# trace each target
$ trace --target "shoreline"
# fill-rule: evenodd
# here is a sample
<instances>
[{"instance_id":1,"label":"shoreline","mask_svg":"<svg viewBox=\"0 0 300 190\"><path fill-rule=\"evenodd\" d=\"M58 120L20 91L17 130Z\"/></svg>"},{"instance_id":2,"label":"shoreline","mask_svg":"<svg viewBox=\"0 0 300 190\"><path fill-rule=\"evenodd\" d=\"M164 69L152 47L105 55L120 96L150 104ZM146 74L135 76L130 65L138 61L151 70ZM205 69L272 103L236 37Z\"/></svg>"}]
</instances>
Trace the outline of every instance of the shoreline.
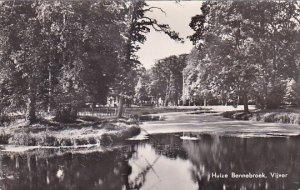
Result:
<instances>
[{"instance_id":1,"label":"shoreline","mask_svg":"<svg viewBox=\"0 0 300 190\"><path fill-rule=\"evenodd\" d=\"M235 111L227 111L222 113L223 117L235 120L255 121L259 122L268 123L276 123L287 124L300 125L300 109L275 109L273 110L258 110L250 111L249 113L245 113L245 112L241 110Z\"/></svg>"},{"instance_id":2,"label":"shoreline","mask_svg":"<svg viewBox=\"0 0 300 190\"><path fill-rule=\"evenodd\" d=\"M107 120L96 118L94 117L95 121L89 121L83 120L79 123L74 123L66 124L58 123L47 120L47 122L43 122L32 125L27 125L21 122L13 126L9 126L0 128L0 144L3 145L38 146L58 147L61 146L71 147L73 146L98 145L108 145L119 142L136 135L140 134L140 129L138 123L134 121L127 119L111 119Z\"/></svg>"},{"instance_id":3,"label":"shoreline","mask_svg":"<svg viewBox=\"0 0 300 190\"><path fill-rule=\"evenodd\" d=\"M146 125L154 125L158 122L168 123L168 119L164 122L165 116L180 115L180 112L191 115L200 115L204 114L215 115L219 115L225 118L229 118L233 121L243 120L245 122L252 121L262 123L272 123L276 124L280 123L287 124L300 124L300 113L293 112L291 111L283 115L283 110L277 110L277 112L261 111L257 111L252 108L250 113L246 114L238 108L234 108L231 106L214 106L200 107L187 107L151 108L149 107L146 114L144 109L140 109L138 114L133 116L133 118L126 118L118 119L114 118L108 119L103 119L96 117L84 116L80 116L76 123L71 123L65 124L56 122L50 119L44 119L33 125L27 125L24 121L20 120L9 126L3 127L0 128L0 145L40 146L55 147L71 147L91 145L110 145L138 135L144 130L142 127L144 122L149 123ZM190 129L185 126L179 131L186 131L190 130L195 132L198 129L194 128ZM297 119L292 120L286 115L291 115ZM273 120L266 120L271 117L274 118L278 122L273 122ZM178 132L179 128L174 126L174 131ZM278 118L278 115L286 120ZM202 123L198 123L199 127L201 127ZM251 129L250 125L248 128ZM183 125L184 123L179 124Z\"/></svg>"}]
</instances>

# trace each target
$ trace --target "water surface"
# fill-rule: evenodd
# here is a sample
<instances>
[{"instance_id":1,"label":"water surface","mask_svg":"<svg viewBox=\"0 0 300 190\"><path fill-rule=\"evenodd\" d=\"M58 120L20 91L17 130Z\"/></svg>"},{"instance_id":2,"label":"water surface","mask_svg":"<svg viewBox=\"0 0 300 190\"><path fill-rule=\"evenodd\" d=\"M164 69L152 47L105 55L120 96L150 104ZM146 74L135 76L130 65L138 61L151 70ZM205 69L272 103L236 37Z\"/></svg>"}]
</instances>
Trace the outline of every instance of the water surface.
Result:
<instances>
[{"instance_id":1,"label":"water surface","mask_svg":"<svg viewBox=\"0 0 300 190\"><path fill-rule=\"evenodd\" d=\"M149 140L139 141L129 141L124 145L108 151L101 151L94 148L75 151L51 150L37 150L18 153L0 152L0 190L18 189L22 190L31 189L35 190L46 189L90 189L117 190L126 189L183 190L203 189L207 190L228 189L286 189L291 190L300 188L300 137L281 137L263 138L259 137L247 138L242 138L230 136L211 135L194 133L189 135L199 138L195 141L181 140L182 132L173 134L162 134L150 135ZM268 178L258 179L217 179L212 177L212 173L230 174L231 172L240 173L265 173ZM287 178L272 178L268 173L275 172L288 174Z\"/></svg>"}]
</instances>

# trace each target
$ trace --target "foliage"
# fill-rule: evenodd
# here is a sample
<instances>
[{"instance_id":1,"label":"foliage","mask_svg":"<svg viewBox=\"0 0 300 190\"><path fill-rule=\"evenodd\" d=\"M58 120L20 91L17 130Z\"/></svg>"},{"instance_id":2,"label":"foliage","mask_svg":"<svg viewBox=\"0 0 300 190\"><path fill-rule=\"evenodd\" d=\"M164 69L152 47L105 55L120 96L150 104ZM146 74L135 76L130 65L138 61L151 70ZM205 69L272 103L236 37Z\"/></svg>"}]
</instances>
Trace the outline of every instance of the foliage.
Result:
<instances>
[{"instance_id":1,"label":"foliage","mask_svg":"<svg viewBox=\"0 0 300 190\"><path fill-rule=\"evenodd\" d=\"M151 79L150 78L150 72L148 71L144 71L139 78L139 79L135 87L135 96L136 102L142 104L151 101L150 88Z\"/></svg>"},{"instance_id":2,"label":"foliage","mask_svg":"<svg viewBox=\"0 0 300 190\"><path fill-rule=\"evenodd\" d=\"M137 83L135 79L141 68L139 68L140 64L135 53L139 50L140 46L138 46L146 41L146 34L150 32L152 28L155 32L161 32L166 34L172 39L176 41L183 41L183 39L179 37L179 34L171 30L169 25L165 24L161 24L155 19L147 16L147 12L150 12L154 10L159 10L163 12L163 10L157 7L152 7L148 6L145 0L129 0L124 2L123 6L126 16L124 20L125 25L124 29L122 33L125 39L124 48L122 52L121 61L121 67L119 67L118 72L119 74L114 87L113 92L119 96L118 118L122 116L124 98L132 98L134 94L134 88Z\"/></svg>"},{"instance_id":3,"label":"foliage","mask_svg":"<svg viewBox=\"0 0 300 190\"><path fill-rule=\"evenodd\" d=\"M299 82L299 78L297 81L293 79L289 79L291 80L287 80L287 82L284 97L284 103L288 105L294 105L292 106L298 105L296 106L300 105L300 93Z\"/></svg>"},{"instance_id":4,"label":"foliage","mask_svg":"<svg viewBox=\"0 0 300 190\"><path fill-rule=\"evenodd\" d=\"M254 114L251 120L257 121L270 122L293 124L300 124L300 118L299 113L295 113L291 112L292 113L286 112L269 112L265 113L260 113Z\"/></svg>"},{"instance_id":5,"label":"foliage","mask_svg":"<svg viewBox=\"0 0 300 190\"><path fill-rule=\"evenodd\" d=\"M186 65L186 53L178 56L174 55L163 59L158 60L154 67L149 71L144 74L145 82L144 86L147 86L146 91L148 98L150 98L158 104L158 100L160 99L164 101L164 105L172 104L177 105L180 100L182 95L183 83L182 84L183 78L183 74L182 76L183 69Z\"/></svg>"},{"instance_id":6,"label":"foliage","mask_svg":"<svg viewBox=\"0 0 300 190\"><path fill-rule=\"evenodd\" d=\"M27 111L27 117L30 122L34 122L36 110L43 111L60 110L60 108L71 104L74 108L87 102L98 103L105 103L111 88L115 83L123 67L123 50L125 46L124 31L126 27L127 13L124 6L127 1L96 1L92 0L82 1L38 0L40 1L3 1L0 5L0 39L1 43L0 50L0 60L1 64L0 81L1 111L11 112L16 110ZM133 69L129 68L128 73Z\"/></svg>"},{"instance_id":7,"label":"foliage","mask_svg":"<svg viewBox=\"0 0 300 190\"><path fill-rule=\"evenodd\" d=\"M213 98L213 93L214 93L212 84L207 81L207 75L205 71L206 69L206 62L209 61L203 51L198 51L195 47L187 57L187 66L184 68L183 73L183 79L184 77L183 86L183 93L182 97L185 102L188 100L191 102L193 99L195 103L200 100L206 101L207 100L212 100ZM205 101L204 104L206 103Z\"/></svg>"},{"instance_id":8,"label":"foliage","mask_svg":"<svg viewBox=\"0 0 300 190\"><path fill-rule=\"evenodd\" d=\"M255 99L258 106L265 108L278 107L283 100L286 78L295 78L298 73L299 67L297 56L298 56L299 38L298 26L299 24L297 20L299 13L297 2L241 1L225 1L213 2L209 1L202 4L202 15L197 15L193 17L190 25L195 32L190 38L198 48L203 56L201 62L205 78L205 82L201 83L208 90L212 91L215 97L239 97L243 100L245 111L248 111L248 99L251 98ZM195 75L192 71L189 75Z\"/></svg>"}]
</instances>

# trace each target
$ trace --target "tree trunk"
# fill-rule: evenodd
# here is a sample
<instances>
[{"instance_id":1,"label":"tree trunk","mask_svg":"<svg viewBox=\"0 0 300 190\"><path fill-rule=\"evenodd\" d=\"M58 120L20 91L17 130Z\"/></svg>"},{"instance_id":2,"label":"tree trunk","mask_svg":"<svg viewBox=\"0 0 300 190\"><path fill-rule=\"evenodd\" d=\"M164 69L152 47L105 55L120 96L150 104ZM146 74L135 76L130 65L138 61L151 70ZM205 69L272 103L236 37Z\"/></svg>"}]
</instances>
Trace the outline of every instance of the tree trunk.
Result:
<instances>
[{"instance_id":1,"label":"tree trunk","mask_svg":"<svg viewBox=\"0 0 300 190\"><path fill-rule=\"evenodd\" d=\"M120 96L119 99L118 109L117 113L117 117L120 118L123 116L123 112L124 98Z\"/></svg>"},{"instance_id":2,"label":"tree trunk","mask_svg":"<svg viewBox=\"0 0 300 190\"><path fill-rule=\"evenodd\" d=\"M188 99L184 98L182 103L184 107L185 106L187 105L187 100Z\"/></svg>"},{"instance_id":3,"label":"tree trunk","mask_svg":"<svg viewBox=\"0 0 300 190\"><path fill-rule=\"evenodd\" d=\"M48 71L48 100L47 111L49 114L51 110L52 100L52 71L53 55L51 50L49 56ZM52 42L50 39L50 46L52 47L53 45L51 42Z\"/></svg>"},{"instance_id":4,"label":"tree trunk","mask_svg":"<svg viewBox=\"0 0 300 190\"><path fill-rule=\"evenodd\" d=\"M247 113L249 112L248 103L248 99L247 94L245 91L243 94L243 100L244 108L244 112Z\"/></svg>"},{"instance_id":5,"label":"tree trunk","mask_svg":"<svg viewBox=\"0 0 300 190\"><path fill-rule=\"evenodd\" d=\"M33 83L33 81L30 81L29 89L29 93L27 105L27 111L26 116L27 122L28 120L30 124L34 123L36 120L36 89Z\"/></svg>"},{"instance_id":6,"label":"tree trunk","mask_svg":"<svg viewBox=\"0 0 300 190\"><path fill-rule=\"evenodd\" d=\"M32 123L36 122L36 108L37 84L37 79L35 76L36 72L34 68L31 68L31 75L29 79L28 88L28 98L27 107L26 120L29 121L29 124L34 124ZM36 65L38 64L37 59L36 53L35 55L35 60L34 64Z\"/></svg>"},{"instance_id":7,"label":"tree trunk","mask_svg":"<svg viewBox=\"0 0 300 190\"><path fill-rule=\"evenodd\" d=\"M178 102L180 101L176 98L174 102L176 107L177 106L180 104Z\"/></svg>"},{"instance_id":8,"label":"tree trunk","mask_svg":"<svg viewBox=\"0 0 300 190\"><path fill-rule=\"evenodd\" d=\"M51 106L52 92L52 76L51 69L51 65L49 65L48 68L48 75L49 73L48 80L49 84L48 91L48 100L47 111L49 114L51 110Z\"/></svg>"},{"instance_id":9,"label":"tree trunk","mask_svg":"<svg viewBox=\"0 0 300 190\"><path fill-rule=\"evenodd\" d=\"M163 106L167 107L169 103L169 100L167 98L165 101L165 105Z\"/></svg>"}]
</instances>

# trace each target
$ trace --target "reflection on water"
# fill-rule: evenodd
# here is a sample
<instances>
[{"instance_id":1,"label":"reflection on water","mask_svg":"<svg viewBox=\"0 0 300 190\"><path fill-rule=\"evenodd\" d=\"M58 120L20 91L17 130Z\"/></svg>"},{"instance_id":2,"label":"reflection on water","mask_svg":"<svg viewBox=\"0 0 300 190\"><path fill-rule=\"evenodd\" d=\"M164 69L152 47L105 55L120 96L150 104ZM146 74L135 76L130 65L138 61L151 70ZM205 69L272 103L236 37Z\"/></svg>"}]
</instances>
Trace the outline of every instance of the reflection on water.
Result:
<instances>
[{"instance_id":1,"label":"reflection on water","mask_svg":"<svg viewBox=\"0 0 300 190\"><path fill-rule=\"evenodd\" d=\"M151 136L149 140L141 142L129 142L120 148L105 152L77 153L54 154L50 151L43 150L18 154L0 152L0 190L19 189L23 190L30 189L100 189L107 190L114 189L118 190L127 189L149 189L180 190L185 189L189 190L196 189L214 190L221 189L300 189L300 141L299 137L281 138L246 138L224 137L205 135L198 135L199 141L182 141L176 133ZM265 173L268 178L258 179L217 179L210 176L213 172L226 174L234 173ZM269 172L287 173L289 177L277 179L270 177Z\"/></svg>"}]
</instances>

